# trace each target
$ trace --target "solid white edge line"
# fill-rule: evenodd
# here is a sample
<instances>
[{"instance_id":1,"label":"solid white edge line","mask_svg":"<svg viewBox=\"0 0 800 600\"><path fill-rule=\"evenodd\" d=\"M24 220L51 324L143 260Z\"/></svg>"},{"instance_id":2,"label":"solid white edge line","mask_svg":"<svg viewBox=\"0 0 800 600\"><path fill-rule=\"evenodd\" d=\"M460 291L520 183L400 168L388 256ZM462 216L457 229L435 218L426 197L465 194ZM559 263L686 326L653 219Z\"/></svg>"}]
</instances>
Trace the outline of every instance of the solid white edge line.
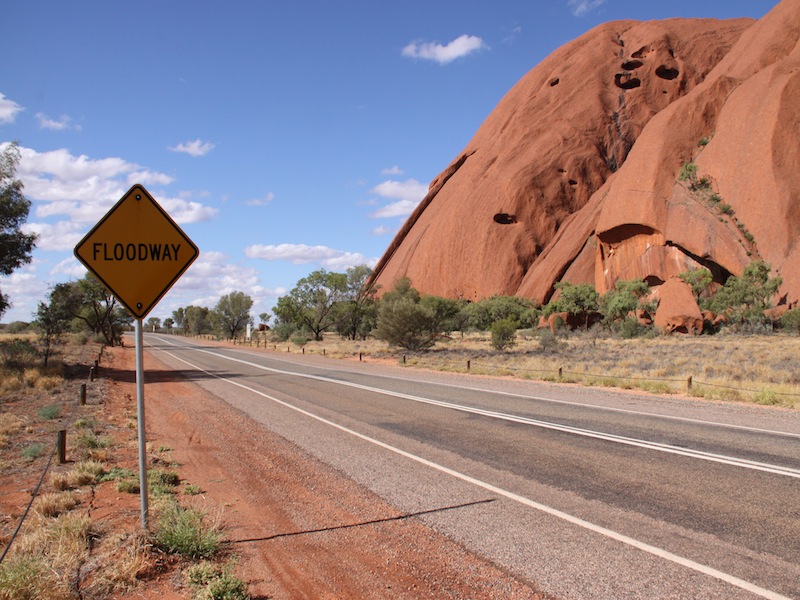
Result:
<instances>
[{"instance_id":1,"label":"solid white edge line","mask_svg":"<svg viewBox=\"0 0 800 600\"><path fill-rule=\"evenodd\" d=\"M221 381L248 391L355 437L423 465L549 515L666 560L716 579L770 600L791 600L790 598L766 589L726 573L606 528L592 523L457 471L390 445L324 418L265 393L210 372L167 351L162 351L167 355Z\"/></svg>"},{"instance_id":2,"label":"solid white edge line","mask_svg":"<svg viewBox=\"0 0 800 600\"><path fill-rule=\"evenodd\" d=\"M800 470L792 468L711 453L654 442L600 432L503 413L441 401L346 381L327 378L323 376L284 370L274 368L200 348L188 348L193 351L207 354L269 372L330 383L449 409L488 417L572 434L686 457L800 479ZM170 345L181 347L177 344Z\"/></svg>"},{"instance_id":3,"label":"solid white edge line","mask_svg":"<svg viewBox=\"0 0 800 600\"><path fill-rule=\"evenodd\" d=\"M512 392L508 392L441 382L428 382L438 386L477 392L483 392L526 400L534 400L547 403L578 407L583 407L602 411L613 412L705 425L711 425L716 427L767 434L785 437L800 438L800 434L796 433L754 427L686 417L591 404ZM301 366L308 366L297 362L270 355L270 360ZM185 347L168 340L168 336L161 334L153 334L163 341L178 347ZM251 351L229 348L230 351L257 356L264 356ZM389 375L381 374L379 378L407 381L407 379ZM314 365L317 369L336 371L340 370L329 367ZM190 345L188 349L196 349Z\"/></svg>"},{"instance_id":4,"label":"solid white edge line","mask_svg":"<svg viewBox=\"0 0 800 600\"><path fill-rule=\"evenodd\" d=\"M484 392L527 400L534 400L549 403L627 414L705 425L710 425L722 428L761 433L785 437L800 438L800 433L796 433L714 421L686 417L599 405L518 393L455 384L437 381L428 383L438 386L477 392ZM309 366L301 363L270 355L270 360L276 361L298 366ZM230 351L255 356L263 356L252 351L229 348ZM404 378L382 374L375 377L404 381L409 381ZM340 370L329 367L314 365L317 369L336 371Z\"/></svg>"}]
</instances>

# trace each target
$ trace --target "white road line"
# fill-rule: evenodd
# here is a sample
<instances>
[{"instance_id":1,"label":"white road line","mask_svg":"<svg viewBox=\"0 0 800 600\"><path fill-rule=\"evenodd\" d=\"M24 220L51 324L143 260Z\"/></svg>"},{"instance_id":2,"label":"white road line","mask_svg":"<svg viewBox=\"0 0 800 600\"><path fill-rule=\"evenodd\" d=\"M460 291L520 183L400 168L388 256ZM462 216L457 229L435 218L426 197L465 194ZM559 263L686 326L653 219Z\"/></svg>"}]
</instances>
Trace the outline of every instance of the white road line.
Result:
<instances>
[{"instance_id":1,"label":"white road line","mask_svg":"<svg viewBox=\"0 0 800 600\"><path fill-rule=\"evenodd\" d=\"M521 504L632 547L742 589L761 597L771 600L792 600L787 597L713 568L635 539L604 527L592 523L478 479L390 445L324 418L258 390L208 371L167 351L162 352L167 355L208 375L232 385L248 391L348 434L406 458Z\"/></svg>"},{"instance_id":2,"label":"white road line","mask_svg":"<svg viewBox=\"0 0 800 600\"><path fill-rule=\"evenodd\" d=\"M279 374L325 382L404 399L415 402L487 417L581 436L651 450L753 470L800 479L800 469L765 463L655 442L606 433L504 413L457 404L330 378L317 375L287 371L266 366L200 348L189 348L193 351L208 354L257 369Z\"/></svg>"},{"instance_id":3,"label":"white road line","mask_svg":"<svg viewBox=\"0 0 800 600\"><path fill-rule=\"evenodd\" d=\"M440 382L426 382L437 386L476 392L481 392L526 400L532 400L554 404L612 412L704 425L709 425L717 427L800 439L800 434L782 431L694 418L606 406L511 392ZM270 355L268 359L298 366L309 366L305 364ZM175 343L163 336L159 336L159 339L173 346L188 349L197 349L192 347ZM375 377L400 381L408 381L408 379L389 375L382 374ZM342 370L314 364L313 368L322 370L338 372ZM261 356L250 351L233 348L229 351L250 355Z\"/></svg>"}]
</instances>

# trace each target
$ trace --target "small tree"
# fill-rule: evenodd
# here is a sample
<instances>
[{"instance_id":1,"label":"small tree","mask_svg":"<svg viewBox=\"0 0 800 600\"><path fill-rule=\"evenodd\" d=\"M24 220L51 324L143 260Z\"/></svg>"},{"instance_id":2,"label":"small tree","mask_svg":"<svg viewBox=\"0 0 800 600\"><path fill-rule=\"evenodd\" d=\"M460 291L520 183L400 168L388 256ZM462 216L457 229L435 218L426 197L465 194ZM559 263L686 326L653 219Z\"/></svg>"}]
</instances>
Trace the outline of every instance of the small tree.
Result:
<instances>
[{"instance_id":1,"label":"small tree","mask_svg":"<svg viewBox=\"0 0 800 600\"><path fill-rule=\"evenodd\" d=\"M52 353L54 346L59 343L64 333L68 330L71 316L66 306L62 303L57 295L55 297L51 292L50 302L46 303L42 302L38 303L38 307L34 322L35 327L38 333L39 340L44 348L43 352L44 366L47 367L49 359Z\"/></svg>"},{"instance_id":2,"label":"small tree","mask_svg":"<svg viewBox=\"0 0 800 600\"><path fill-rule=\"evenodd\" d=\"M559 312L565 312L572 316L582 319L584 323L584 329L588 330L590 320L593 314L597 313L599 308L599 295L591 284L575 284L561 281L554 286L560 292L559 297L548 304L545 311L547 315Z\"/></svg>"},{"instance_id":3,"label":"small tree","mask_svg":"<svg viewBox=\"0 0 800 600\"><path fill-rule=\"evenodd\" d=\"M337 303L345 299L347 284L347 278L346 274L328 272L324 269L320 269L299 280L296 286L291 290L289 294L278 299L274 312L280 324L292 324L296 330L305 328L313 333L315 340L322 341L323 333L336 324L336 313L333 309Z\"/></svg>"},{"instance_id":4,"label":"small tree","mask_svg":"<svg viewBox=\"0 0 800 600\"><path fill-rule=\"evenodd\" d=\"M157 317L149 317L145 325L148 330L154 331L159 329L161 325L161 319Z\"/></svg>"},{"instance_id":5,"label":"small tree","mask_svg":"<svg viewBox=\"0 0 800 600\"><path fill-rule=\"evenodd\" d=\"M643 280L618 281L613 288L599 299L600 311L604 316L604 321L610 329L615 324L628 318L631 313L637 310L649 310L653 308L645 302L646 297L649 292L649 285Z\"/></svg>"},{"instance_id":6,"label":"small tree","mask_svg":"<svg viewBox=\"0 0 800 600\"><path fill-rule=\"evenodd\" d=\"M771 266L763 260L758 260L750 263L744 270L740 277L731 276L722 288L715 294L710 303L710 309L719 314L726 314L732 323L747 324L751 325L765 321L764 311L772 306L771 299L777 292L782 282L782 278L778 276L770 278Z\"/></svg>"},{"instance_id":7,"label":"small tree","mask_svg":"<svg viewBox=\"0 0 800 600\"><path fill-rule=\"evenodd\" d=\"M247 295L239 291L235 291L221 297L214 310L214 320L221 332L229 339L233 339L245 331L247 324L252 322L249 312L253 305L253 300Z\"/></svg>"},{"instance_id":8,"label":"small tree","mask_svg":"<svg viewBox=\"0 0 800 600\"><path fill-rule=\"evenodd\" d=\"M420 298L420 305L429 308L434 316L433 328L438 332L444 332L449 334L455 328L454 321L460 310L460 306L457 300L450 299L432 295L425 295Z\"/></svg>"},{"instance_id":9,"label":"small tree","mask_svg":"<svg viewBox=\"0 0 800 600\"><path fill-rule=\"evenodd\" d=\"M337 332L345 338L353 340L366 338L375 326L377 317L377 302L376 295L379 287L374 283L368 284L372 271L367 265L359 265L347 269L345 289L341 299L337 302L334 308L336 327Z\"/></svg>"},{"instance_id":10,"label":"small tree","mask_svg":"<svg viewBox=\"0 0 800 600\"><path fill-rule=\"evenodd\" d=\"M678 276L682 279L690 286L697 302L700 304L701 295L706 291L713 281L713 276L711 272L708 268L703 267L695 270L682 273Z\"/></svg>"},{"instance_id":11,"label":"small tree","mask_svg":"<svg viewBox=\"0 0 800 600\"><path fill-rule=\"evenodd\" d=\"M56 285L51 292L51 304L54 300L66 309L74 320L82 324L91 331L96 334L102 335L108 345L113 346L121 341L121 334L124 326L132 322L132 317L123 309L118 306L116 299L93 274L87 273L84 278L74 282L70 282Z\"/></svg>"},{"instance_id":12,"label":"small tree","mask_svg":"<svg viewBox=\"0 0 800 600\"><path fill-rule=\"evenodd\" d=\"M185 317L185 308L181 307L172 312L172 316L174 323L177 328L184 328L185 322L184 323Z\"/></svg>"},{"instance_id":13,"label":"small tree","mask_svg":"<svg viewBox=\"0 0 800 600\"><path fill-rule=\"evenodd\" d=\"M536 308L533 302L527 299L514 296L493 296L468 305L465 309L470 316L470 324L481 331L489 330L492 324L496 321L509 318L515 320L522 326L532 326L536 318Z\"/></svg>"}]
</instances>

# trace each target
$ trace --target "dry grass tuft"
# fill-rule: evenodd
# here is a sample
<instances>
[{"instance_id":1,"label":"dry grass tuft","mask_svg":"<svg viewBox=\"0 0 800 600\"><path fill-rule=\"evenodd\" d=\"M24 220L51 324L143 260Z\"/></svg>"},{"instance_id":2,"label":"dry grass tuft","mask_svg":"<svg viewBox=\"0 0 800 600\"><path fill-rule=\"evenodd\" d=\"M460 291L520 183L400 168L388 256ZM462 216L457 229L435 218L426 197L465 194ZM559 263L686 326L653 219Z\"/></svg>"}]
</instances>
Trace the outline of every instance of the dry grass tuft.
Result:
<instances>
[{"instance_id":1,"label":"dry grass tuft","mask_svg":"<svg viewBox=\"0 0 800 600\"><path fill-rule=\"evenodd\" d=\"M26 524L23 534L18 538L5 560L0 566L0 600L60 600L74 597L72 590L73 578L77 575L79 567L88 556L92 523L88 516L66 513L52 520L34 512L34 517Z\"/></svg>"},{"instance_id":2,"label":"dry grass tuft","mask_svg":"<svg viewBox=\"0 0 800 600\"><path fill-rule=\"evenodd\" d=\"M0 413L0 449L8 444L10 436L18 432L22 429L24 422L21 418L9 413Z\"/></svg>"},{"instance_id":3,"label":"dry grass tuft","mask_svg":"<svg viewBox=\"0 0 800 600\"><path fill-rule=\"evenodd\" d=\"M152 545L148 533L138 530L132 533L121 533L104 538L99 544L96 551L97 559L85 590L86 597L108 597L114 594L128 591L136 587L140 580L156 566L156 559L152 550Z\"/></svg>"},{"instance_id":4,"label":"dry grass tuft","mask_svg":"<svg viewBox=\"0 0 800 600\"><path fill-rule=\"evenodd\" d=\"M74 508L78 503L78 499L74 492L66 491L61 491L59 492L48 492L37 497L33 505L33 509L39 514L44 517L55 517Z\"/></svg>"}]
</instances>

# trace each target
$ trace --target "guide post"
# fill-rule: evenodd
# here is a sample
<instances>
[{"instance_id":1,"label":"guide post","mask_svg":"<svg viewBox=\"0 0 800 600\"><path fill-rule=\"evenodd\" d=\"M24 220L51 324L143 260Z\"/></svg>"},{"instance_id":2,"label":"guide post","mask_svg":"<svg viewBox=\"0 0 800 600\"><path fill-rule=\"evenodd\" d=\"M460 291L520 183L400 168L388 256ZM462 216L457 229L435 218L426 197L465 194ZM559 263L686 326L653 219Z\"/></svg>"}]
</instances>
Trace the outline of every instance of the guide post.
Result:
<instances>
[{"instance_id":1,"label":"guide post","mask_svg":"<svg viewBox=\"0 0 800 600\"><path fill-rule=\"evenodd\" d=\"M147 464L146 455L145 415L144 396L143 351L143 330L142 319L135 319L136 355L136 385L139 462L141 517L142 529L149 530L148 493Z\"/></svg>"}]
</instances>

